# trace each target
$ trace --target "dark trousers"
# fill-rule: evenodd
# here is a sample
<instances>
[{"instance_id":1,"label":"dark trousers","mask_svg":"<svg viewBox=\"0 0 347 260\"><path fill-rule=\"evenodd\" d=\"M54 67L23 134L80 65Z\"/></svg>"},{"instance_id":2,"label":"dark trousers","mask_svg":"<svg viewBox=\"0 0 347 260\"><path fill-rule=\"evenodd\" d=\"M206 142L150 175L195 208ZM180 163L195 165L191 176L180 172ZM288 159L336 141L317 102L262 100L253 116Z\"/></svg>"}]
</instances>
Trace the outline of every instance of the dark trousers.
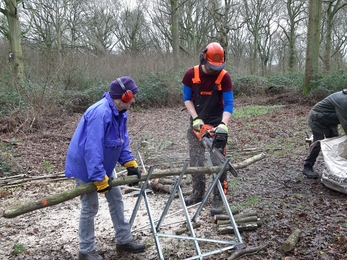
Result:
<instances>
[{"instance_id":1,"label":"dark trousers","mask_svg":"<svg viewBox=\"0 0 347 260\"><path fill-rule=\"evenodd\" d=\"M205 148L202 143L202 142L198 140L191 127L187 130L187 137L189 145L190 167L204 167L205 158ZM205 193L206 177L204 174L192 174L192 186L193 190L198 196L203 197L204 193ZM219 159L211 154L211 159L213 166L223 165L222 164ZM220 176L220 181L223 185L227 178L227 172L225 172ZM213 193L218 194L219 192L217 187L215 187Z\"/></svg>"},{"instance_id":2,"label":"dark trousers","mask_svg":"<svg viewBox=\"0 0 347 260\"><path fill-rule=\"evenodd\" d=\"M320 142L317 142L308 155L304 162L304 166L311 166L311 167L315 164L316 160L319 155L321 148ZM326 138L330 138L338 136L338 134L336 130L336 128L332 127L331 130L327 136L324 136L325 135L314 131L312 131L313 137L313 143L317 141L323 140L326 137Z\"/></svg>"}]
</instances>

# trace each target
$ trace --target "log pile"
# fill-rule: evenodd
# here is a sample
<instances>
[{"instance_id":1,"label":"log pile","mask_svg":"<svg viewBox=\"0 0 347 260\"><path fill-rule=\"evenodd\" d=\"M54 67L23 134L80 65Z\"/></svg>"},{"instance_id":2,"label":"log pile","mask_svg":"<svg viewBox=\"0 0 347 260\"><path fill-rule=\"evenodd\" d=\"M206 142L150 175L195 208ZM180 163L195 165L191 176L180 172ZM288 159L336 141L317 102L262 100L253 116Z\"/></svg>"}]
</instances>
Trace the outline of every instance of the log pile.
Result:
<instances>
[{"instance_id":1,"label":"log pile","mask_svg":"<svg viewBox=\"0 0 347 260\"><path fill-rule=\"evenodd\" d=\"M239 231L251 231L256 229L261 226L261 222L256 211L240 212L236 210L232 210L232 212L234 219ZM234 229L231 224L230 219L228 215L214 215L214 222L217 226L217 232L219 235L226 234L234 234ZM185 226L173 231L175 235L180 235L186 232L190 232L187 226ZM201 226L201 223L197 222L192 222L193 228L197 228Z\"/></svg>"},{"instance_id":2,"label":"log pile","mask_svg":"<svg viewBox=\"0 0 347 260\"><path fill-rule=\"evenodd\" d=\"M250 231L255 230L259 227L261 226L261 222L256 211L250 211L246 212L240 212L233 213L233 216L236 224L239 231ZM230 219L228 215L215 215L214 217L214 221L217 225L217 233L220 234L232 234L234 233L234 229L231 223Z\"/></svg>"}]
</instances>

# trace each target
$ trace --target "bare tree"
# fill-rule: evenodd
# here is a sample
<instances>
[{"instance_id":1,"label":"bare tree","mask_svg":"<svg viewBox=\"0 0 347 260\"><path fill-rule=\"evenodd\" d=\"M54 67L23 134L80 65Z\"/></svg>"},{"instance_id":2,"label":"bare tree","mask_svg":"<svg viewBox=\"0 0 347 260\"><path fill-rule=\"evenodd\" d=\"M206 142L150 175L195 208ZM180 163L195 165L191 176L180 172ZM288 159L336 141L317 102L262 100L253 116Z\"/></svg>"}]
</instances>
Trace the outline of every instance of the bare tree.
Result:
<instances>
[{"instance_id":1,"label":"bare tree","mask_svg":"<svg viewBox=\"0 0 347 260\"><path fill-rule=\"evenodd\" d=\"M285 0L284 2L286 9L285 7L286 12L282 16L279 25L282 29L287 40L288 44L288 66L290 71L295 71L296 47L296 40L301 35L297 32L301 22L307 18L307 14L306 1L304 0Z\"/></svg>"},{"instance_id":2,"label":"bare tree","mask_svg":"<svg viewBox=\"0 0 347 260\"><path fill-rule=\"evenodd\" d=\"M118 46L120 50L128 54L136 54L147 51L149 50L148 46L150 40L148 35L149 33L148 27L145 19L145 15L140 5L136 9L132 10L127 8L121 13L119 21L116 25L115 34L118 40Z\"/></svg>"},{"instance_id":3,"label":"bare tree","mask_svg":"<svg viewBox=\"0 0 347 260\"><path fill-rule=\"evenodd\" d=\"M269 58L269 49L271 45L271 38L274 32L273 24L278 10L277 1L275 0L243 0L246 19L246 23L247 27L252 36L252 42L250 42L250 71L253 75L257 71L256 67L258 64L258 57L260 57L261 63L262 73L263 73Z\"/></svg>"},{"instance_id":4,"label":"bare tree","mask_svg":"<svg viewBox=\"0 0 347 260\"><path fill-rule=\"evenodd\" d=\"M323 69L325 72L329 72L331 68L332 44L332 36L335 18L337 15L337 13L345 9L346 9L347 3L346 1L342 0L327 0L322 3L324 3L326 7L324 11L325 15L325 35L324 40L325 44L324 45L325 47L323 53L324 53L323 58Z\"/></svg>"},{"instance_id":5,"label":"bare tree","mask_svg":"<svg viewBox=\"0 0 347 260\"><path fill-rule=\"evenodd\" d=\"M15 79L21 82L25 79L24 67L24 63L22 51L21 38L21 30L20 26L18 6L23 0L3 0L4 8L0 7L0 12L4 14L7 19L8 28L3 27L2 30L7 39L9 40L11 48L10 53L11 57L12 67L13 74Z\"/></svg>"}]
</instances>

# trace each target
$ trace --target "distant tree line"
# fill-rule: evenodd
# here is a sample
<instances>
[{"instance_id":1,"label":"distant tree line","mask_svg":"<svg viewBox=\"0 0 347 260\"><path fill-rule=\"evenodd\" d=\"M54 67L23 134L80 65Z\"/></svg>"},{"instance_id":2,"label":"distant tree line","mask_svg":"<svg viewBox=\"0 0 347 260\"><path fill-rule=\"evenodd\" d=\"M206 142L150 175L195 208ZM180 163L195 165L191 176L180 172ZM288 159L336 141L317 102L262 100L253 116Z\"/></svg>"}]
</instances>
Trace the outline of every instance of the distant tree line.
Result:
<instances>
[{"instance_id":1,"label":"distant tree line","mask_svg":"<svg viewBox=\"0 0 347 260\"><path fill-rule=\"evenodd\" d=\"M213 0L159 0L135 1L130 8L126 1L108 0L34 0L30 1L16 0L0 0L0 32L2 36L0 46L9 46L9 57L12 75L19 81L27 80L28 75L26 67L30 67L30 73L43 74L48 70L57 71L57 64L62 64L67 57L85 55L98 59L111 55L134 57L152 57L157 60L172 56L174 69L179 69L184 57L197 57L208 42L215 41L220 42L225 49L229 69L236 74L249 74L262 76L286 72L305 71L306 80L304 86L304 93L310 92L310 82L315 74L346 70L347 34L347 0ZM34 68L31 62L36 58L41 61L40 68ZM4 74L6 70L2 68L9 65L3 61L0 65L0 73Z\"/></svg>"}]
</instances>

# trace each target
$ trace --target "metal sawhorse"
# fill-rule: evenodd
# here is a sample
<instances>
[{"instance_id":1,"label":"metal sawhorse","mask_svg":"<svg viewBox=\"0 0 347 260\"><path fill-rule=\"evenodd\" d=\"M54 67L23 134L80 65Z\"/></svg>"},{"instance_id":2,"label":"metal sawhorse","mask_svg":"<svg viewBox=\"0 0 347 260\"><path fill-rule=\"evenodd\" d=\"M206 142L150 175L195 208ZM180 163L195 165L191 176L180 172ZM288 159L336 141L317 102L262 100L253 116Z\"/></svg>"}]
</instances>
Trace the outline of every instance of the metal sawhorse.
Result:
<instances>
[{"instance_id":1,"label":"metal sawhorse","mask_svg":"<svg viewBox=\"0 0 347 260\"><path fill-rule=\"evenodd\" d=\"M141 185L141 189L129 222L131 227L133 224L143 196L151 228L160 260L164 259L159 239L160 237L164 237L191 240L195 246L196 255L187 259L203 259L203 257L226 251L231 249L238 245L242 244L242 239L238 230L238 228L231 211L219 179L228 165L229 159L226 158L221 169L218 173L213 173L213 180L200 203L190 206L191 207L198 205L198 207L193 217L190 218L187 206L186 206L180 185L188 165L186 162L179 176L176 180L173 188L159 220L154 222L146 191L153 170L153 166L149 169L146 180ZM192 223L196 221L205 203L216 185L221 196L224 206L232 225L237 241L229 241L204 238L200 238L196 236ZM189 236L159 233L160 229L166 215L175 196L177 191L185 218L185 222L191 235ZM219 249L203 253L198 243L200 241L215 243L226 244L226 247ZM208 157L209 164L211 165L211 159Z\"/></svg>"}]
</instances>

